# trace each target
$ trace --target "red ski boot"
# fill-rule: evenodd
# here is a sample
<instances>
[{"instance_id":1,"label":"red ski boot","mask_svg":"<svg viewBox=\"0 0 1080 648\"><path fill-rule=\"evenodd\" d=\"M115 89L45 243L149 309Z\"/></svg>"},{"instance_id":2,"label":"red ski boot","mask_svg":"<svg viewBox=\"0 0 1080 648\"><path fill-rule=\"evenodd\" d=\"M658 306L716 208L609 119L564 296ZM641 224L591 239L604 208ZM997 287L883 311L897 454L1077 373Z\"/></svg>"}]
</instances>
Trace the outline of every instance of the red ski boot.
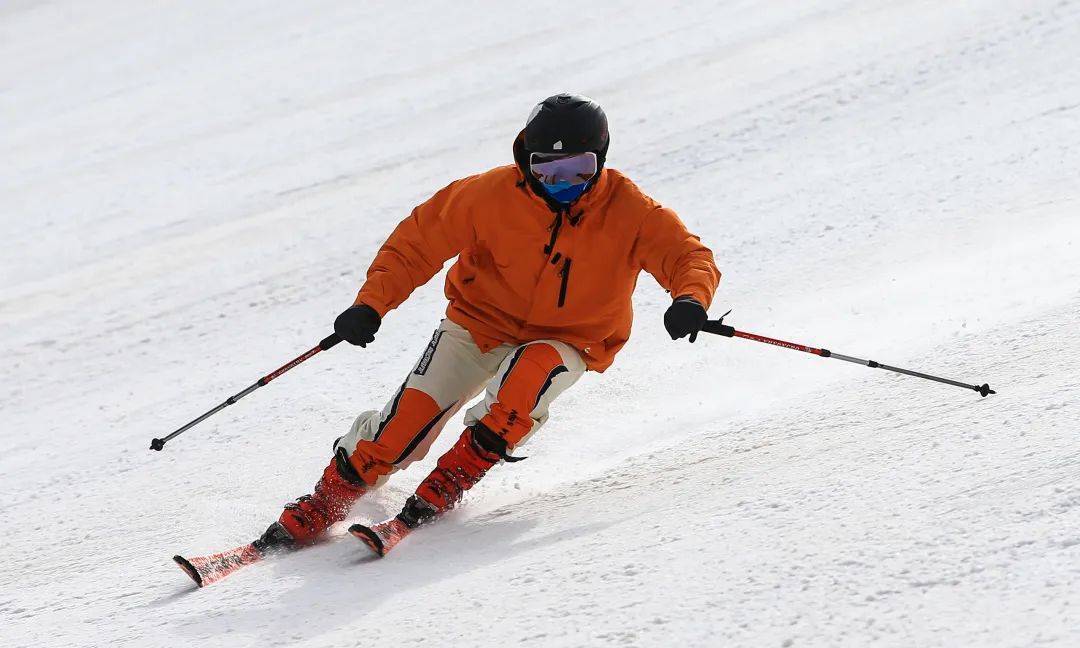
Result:
<instances>
[{"instance_id":1,"label":"red ski boot","mask_svg":"<svg viewBox=\"0 0 1080 648\"><path fill-rule=\"evenodd\" d=\"M401 512L395 518L370 526L355 524L349 528L350 533L367 544L370 549L379 556L383 556L416 528L435 520L439 515L453 508L462 499L463 493L476 485L489 469L501 460L515 462L525 458L508 456L506 441L482 424L478 423L466 429L454 446L440 458L435 468L418 487L415 494L409 498Z\"/></svg>"},{"instance_id":2,"label":"red ski boot","mask_svg":"<svg viewBox=\"0 0 1080 648\"><path fill-rule=\"evenodd\" d=\"M312 544L330 526L345 519L351 507L366 491L367 487L355 472L343 454L336 456L325 469L321 478L316 484L312 494L299 497L296 502L287 504L278 521L297 544Z\"/></svg>"},{"instance_id":3,"label":"red ski boot","mask_svg":"<svg viewBox=\"0 0 1080 648\"><path fill-rule=\"evenodd\" d=\"M462 498L464 492L470 489L501 459L509 461L518 461L524 458L508 456L506 441L482 424L478 423L465 430L455 445L439 459L435 468L416 490L416 495L430 505L436 514L442 513L454 507Z\"/></svg>"}]
</instances>

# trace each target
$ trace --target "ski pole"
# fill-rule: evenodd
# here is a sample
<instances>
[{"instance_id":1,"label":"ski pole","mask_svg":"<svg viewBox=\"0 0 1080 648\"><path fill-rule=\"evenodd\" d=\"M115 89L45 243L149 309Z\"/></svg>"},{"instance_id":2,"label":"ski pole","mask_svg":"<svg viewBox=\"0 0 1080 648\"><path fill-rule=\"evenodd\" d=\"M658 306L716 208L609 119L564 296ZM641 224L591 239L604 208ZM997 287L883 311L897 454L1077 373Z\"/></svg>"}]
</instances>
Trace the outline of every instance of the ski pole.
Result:
<instances>
[{"instance_id":1,"label":"ski pole","mask_svg":"<svg viewBox=\"0 0 1080 648\"><path fill-rule=\"evenodd\" d=\"M826 358L832 358L866 366L872 368L879 368L894 372L973 390L985 397L989 394L997 394L986 384L974 385L909 370L883 364L873 360L866 360L829 351L828 349L816 348L737 330L733 327L723 323L724 318L731 312L730 310L717 320L707 320L701 331L727 337L738 337L820 356Z\"/></svg>"},{"instance_id":2,"label":"ski pole","mask_svg":"<svg viewBox=\"0 0 1080 648\"><path fill-rule=\"evenodd\" d=\"M263 377L249 387L227 399L222 403L163 438L153 438L150 446L151 450L161 451L167 442L211 416L263 386L322 351L327 350L341 342L342 338L335 333L324 339L317 345L278 369Z\"/></svg>"}]
</instances>

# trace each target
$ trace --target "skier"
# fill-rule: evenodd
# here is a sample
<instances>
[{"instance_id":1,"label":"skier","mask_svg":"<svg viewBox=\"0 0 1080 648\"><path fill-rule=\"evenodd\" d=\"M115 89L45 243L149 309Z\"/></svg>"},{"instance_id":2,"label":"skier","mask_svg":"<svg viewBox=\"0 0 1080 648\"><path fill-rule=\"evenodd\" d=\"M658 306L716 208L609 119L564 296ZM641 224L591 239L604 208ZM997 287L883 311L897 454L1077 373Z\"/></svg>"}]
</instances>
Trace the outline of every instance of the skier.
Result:
<instances>
[{"instance_id":1,"label":"skier","mask_svg":"<svg viewBox=\"0 0 1080 648\"><path fill-rule=\"evenodd\" d=\"M396 471L423 457L445 424L467 402L484 390L484 398L465 412L465 431L406 502L397 520L409 530L452 508L497 462L520 460L510 453L546 422L550 404L588 370L603 372L629 338L632 320L631 298L641 269L649 273L675 297L663 317L671 339L697 338L720 277L710 250L685 228L674 212L653 201L622 173L604 166L609 140L607 116L597 103L583 96L559 94L537 104L513 144L515 163L452 182L418 207L398 225L377 254L354 303L335 320L335 332L347 342L363 347L372 342L383 318L456 256L444 285L449 304L444 319L402 385L382 410L364 412L334 445L334 454L311 493L289 504L261 540L263 544L311 544L332 524L344 520L354 502Z\"/></svg>"}]
</instances>

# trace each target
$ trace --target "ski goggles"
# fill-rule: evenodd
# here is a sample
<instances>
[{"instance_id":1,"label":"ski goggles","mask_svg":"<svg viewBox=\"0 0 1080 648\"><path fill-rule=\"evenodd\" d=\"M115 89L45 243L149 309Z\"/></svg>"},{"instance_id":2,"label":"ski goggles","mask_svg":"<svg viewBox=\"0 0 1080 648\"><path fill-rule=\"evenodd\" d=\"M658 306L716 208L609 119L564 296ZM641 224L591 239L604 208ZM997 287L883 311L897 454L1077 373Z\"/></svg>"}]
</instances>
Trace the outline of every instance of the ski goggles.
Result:
<instances>
[{"instance_id":1,"label":"ski goggles","mask_svg":"<svg viewBox=\"0 0 1080 648\"><path fill-rule=\"evenodd\" d=\"M573 185L586 183L596 175L598 166L597 157L594 152L566 154L530 153L530 172L542 183L552 185L564 182Z\"/></svg>"}]
</instances>

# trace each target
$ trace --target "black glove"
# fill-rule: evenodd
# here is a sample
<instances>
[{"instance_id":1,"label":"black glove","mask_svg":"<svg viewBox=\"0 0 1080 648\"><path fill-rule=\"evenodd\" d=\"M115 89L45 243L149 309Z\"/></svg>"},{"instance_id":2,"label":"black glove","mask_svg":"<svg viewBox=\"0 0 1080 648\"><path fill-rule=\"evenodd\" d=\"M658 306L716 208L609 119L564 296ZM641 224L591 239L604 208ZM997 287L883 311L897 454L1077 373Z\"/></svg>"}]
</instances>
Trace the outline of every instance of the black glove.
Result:
<instances>
[{"instance_id":1,"label":"black glove","mask_svg":"<svg viewBox=\"0 0 1080 648\"><path fill-rule=\"evenodd\" d=\"M363 304L352 306L337 317L334 324L335 333L343 339L351 344L363 347L374 341L374 336L381 324L381 318L373 308Z\"/></svg>"},{"instance_id":2,"label":"black glove","mask_svg":"<svg viewBox=\"0 0 1080 648\"><path fill-rule=\"evenodd\" d=\"M689 335L691 343L695 342L698 334L706 322L708 317L705 308L696 300L688 296L681 296L676 298L664 314L664 324L673 341Z\"/></svg>"}]
</instances>

